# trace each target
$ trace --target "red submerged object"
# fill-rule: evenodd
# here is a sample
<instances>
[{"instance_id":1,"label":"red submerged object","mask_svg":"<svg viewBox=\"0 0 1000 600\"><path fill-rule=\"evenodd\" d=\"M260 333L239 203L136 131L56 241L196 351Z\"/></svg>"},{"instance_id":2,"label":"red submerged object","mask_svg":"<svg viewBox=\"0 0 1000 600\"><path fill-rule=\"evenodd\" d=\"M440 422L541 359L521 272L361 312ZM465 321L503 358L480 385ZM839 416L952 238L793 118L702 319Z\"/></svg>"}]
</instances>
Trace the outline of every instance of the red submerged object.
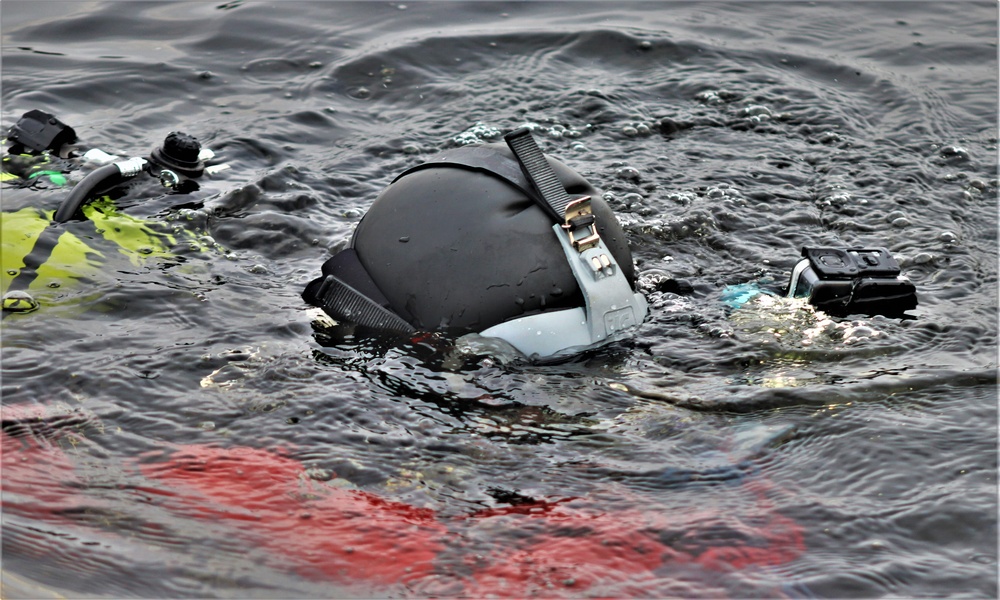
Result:
<instances>
[{"instance_id":1,"label":"red submerged object","mask_svg":"<svg viewBox=\"0 0 1000 600\"><path fill-rule=\"evenodd\" d=\"M174 451L167 462L142 464L140 468L146 477L164 484L165 504L171 509L198 518L232 522L253 537L254 542L300 563L302 575L328 578L346 582L358 579L386 584L395 584L426 576L432 571L434 559L442 547L438 539L446 533L445 527L435 520L433 511L387 500L368 492L330 487L310 479L301 463L268 451L247 448L223 449L189 444Z\"/></svg>"},{"instance_id":2,"label":"red submerged object","mask_svg":"<svg viewBox=\"0 0 1000 600\"><path fill-rule=\"evenodd\" d=\"M529 502L452 517L360 490L341 487L313 479L303 464L281 452L244 447L224 448L193 444L144 455L135 467L122 466L146 483L132 488L138 501L154 504L174 515L232 528L233 535L275 557L271 567L285 569L290 565L301 577L376 590L392 595L484 597L660 596L671 593L670 583L679 575L698 571L721 572L786 564L805 551L800 527L773 511L766 481L754 478L732 488L745 514L719 509L671 507L613 484L594 492L619 501L611 503L588 497ZM29 410L5 408L2 438L3 511L40 523L81 527L71 516L94 502L84 482L75 476L73 460L53 441L66 434L46 433L46 422Z\"/></svg>"}]
</instances>

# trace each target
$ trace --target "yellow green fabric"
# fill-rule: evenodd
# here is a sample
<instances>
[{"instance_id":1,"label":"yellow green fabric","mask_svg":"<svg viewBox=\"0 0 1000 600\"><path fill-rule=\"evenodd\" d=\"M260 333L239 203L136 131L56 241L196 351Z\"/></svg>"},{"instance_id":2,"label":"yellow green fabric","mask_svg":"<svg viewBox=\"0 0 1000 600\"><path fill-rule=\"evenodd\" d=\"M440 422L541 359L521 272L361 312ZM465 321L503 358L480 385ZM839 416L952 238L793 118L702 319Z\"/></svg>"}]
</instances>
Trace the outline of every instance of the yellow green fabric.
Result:
<instances>
[{"instance_id":1,"label":"yellow green fabric","mask_svg":"<svg viewBox=\"0 0 1000 600\"><path fill-rule=\"evenodd\" d=\"M113 202L106 197L83 206L82 210L86 218L94 223L98 233L118 247L118 251L129 258L133 265L140 266L150 257L171 256L170 249L176 242L175 238L171 235L154 231L145 221L116 211Z\"/></svg>"},{"instance_id":2,"label":"yellow green fabric","mask_svg":"<svg viewBox=\"0 0 1000 600\"><path fill-rule=\"evenodd\" d=\"M81 211L93 228L64 227L50 255L40 267L25 291L30 298L21 298L17 294L6 297L11 284L25 266L25 259L33 250L40 234L51 225L54 212L31 208L0 212L0 293L8 310L15 311L32 302L42 309L58 305L92 303L102 295L106 287L84 284L82 280L114 279L117 269L114 264L116 253L125 256L134 267L141 267L149 261L173 257L172 249L177 245L176 236L165 231L157 224L119 212L111 198L105 197L86 203ZM10 155L3 156L0 181L7 186L64 186L67 180L61 169L68 166L64 160L46 153ZM209 250L194 233L184 232L184 241L196 249Z\"/></svg>"},{"instance_id":3,"label":"yellow green fabric","mask_svg":"<svg viewBox=\"0 0 1000 600\"><path fill-rule=\"evenodd\" d=\"M97 280L108 275L105 270L110 259L109 252L116 252L128 258L132 265L140 267L150 260L172 257L171 248L176 242L175 236L157 231L147 221L117 212L110 198L103 198L84 206L83 213L93 225L94 236L83 237L67 229L61 233L50 255L37 270L37 274L26 290L41 309L80 301L85 290L73 290L84 280ZM25 259L32 251L40 234L50 226L55 211L44 211L33 208L25 208L20 210L0 213L0 262L2 269L0 276L0 294L7 294L11 283L25 266ZM11 297L9 310L24 302Z\"/></svg>"},{"instance_id":4,"label":"yellow green fabric","mask_svg":"<svg viewBox=\"0 0 1000 600\"><path fill-rule=\"evenodd\" d=\"M103 254L69 231L63 231L49 258L37 269L37 275L27 289L40 304L44 304L42 297L54 298L59 295L58 289L74 280L95 277L99 272ZM5 294L13 280L25 265L25 259L34 247L38 237L50 224L53 211L44 212L33 208L26 208L18 211L0 213L0 263L4 267L0 279L0 290Z\"/></svg>"}]
</instances>

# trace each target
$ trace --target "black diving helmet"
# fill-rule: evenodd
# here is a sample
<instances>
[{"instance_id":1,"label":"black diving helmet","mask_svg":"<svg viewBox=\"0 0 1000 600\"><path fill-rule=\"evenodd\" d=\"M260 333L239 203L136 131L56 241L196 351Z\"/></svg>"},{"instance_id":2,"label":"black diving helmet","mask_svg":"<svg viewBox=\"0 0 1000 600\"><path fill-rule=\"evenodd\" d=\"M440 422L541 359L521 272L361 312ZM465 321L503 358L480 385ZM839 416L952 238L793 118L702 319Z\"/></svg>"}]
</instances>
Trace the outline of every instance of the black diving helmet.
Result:
<instances>
[{"instance_id":1,"label":"black diving helmet","mask_svg":"<svg viewBox=\"0 0 1000 600\"><path fill-rule=\"evenodd\" d=\"M635 270L625 233L599 192L577 172L540 151L529 131L523 127L505 136L506 143L456 148L402 173L379 195L357 227L348 248L331 257L322 267L322 275L307 285L302 297L338 322L394 332L438 331L453 335L473 333L504 340L529 357L544 358L567 355L623 337L647 317L647 302L635 289Z\"/></svg>"}]
</instances>

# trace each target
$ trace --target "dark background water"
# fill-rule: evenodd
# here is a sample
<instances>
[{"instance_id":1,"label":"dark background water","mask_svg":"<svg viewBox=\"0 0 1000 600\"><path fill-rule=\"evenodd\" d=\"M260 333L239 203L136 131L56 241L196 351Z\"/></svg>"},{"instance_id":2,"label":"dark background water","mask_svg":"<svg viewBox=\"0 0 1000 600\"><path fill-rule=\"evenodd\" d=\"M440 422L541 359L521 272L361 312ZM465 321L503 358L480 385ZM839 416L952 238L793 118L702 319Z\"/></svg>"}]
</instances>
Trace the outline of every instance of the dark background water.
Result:
<instances>
[{"instance_id":1,"label":"dark background water","mask_svg":"<svg viewBox=\"0 0 1000 600\"><path fill-rule=\"evenodd\" d=\"M183 199L144 186L118 201L123 211L198 235L210 250L179 250L183 260L137 267L111 249L104 251L104 276L66 289L77 308L56 307L3 319L3 396L5 429L13 406L40 405L50 421L70 426L81 443L68 446L82 502L57 523L5 498L3 528L4 597L72 596L219 597L476 594L449 574L472 554L509 551L527 534L516 526L463 530L469 550L440 557L437 575L397 586L309 577L240 537L239 528L207 526L128 492L155 486L125 465L181 444L274 449L357 488L453 517L524 501L578 498L595 513L662 515L701 544L732 543L757 523L796 522L803 551L773 564L718 570L666 565L652 571L645 595L700 597L997 597L997 8L995 2L745 3L269 3L5 2L2 15L2 125L37 107L60 116L87 144L123 155L144 155L172 129L194 134L233 167ZM652 314L634 338L563 364L540 366L475 353L455 362L423 347L324 346L298 293L330 253L341 248L372 199L398 172L454 145L491 141L527 123L543 146L603 189L629 234ZM803 245L887 245L919 290L915 319L859 318L834 320L796 305L753 305L732 313L719 299L725 285L785 280ZM66 190L3 188L3 210L57 207ZM541 595L630 595L612 579L588 589L527 590ZM693 294L674 294L661 284L664 277L690 281ZM747 528L717 526L720 513Z\"/></svg>"}]
</instances>

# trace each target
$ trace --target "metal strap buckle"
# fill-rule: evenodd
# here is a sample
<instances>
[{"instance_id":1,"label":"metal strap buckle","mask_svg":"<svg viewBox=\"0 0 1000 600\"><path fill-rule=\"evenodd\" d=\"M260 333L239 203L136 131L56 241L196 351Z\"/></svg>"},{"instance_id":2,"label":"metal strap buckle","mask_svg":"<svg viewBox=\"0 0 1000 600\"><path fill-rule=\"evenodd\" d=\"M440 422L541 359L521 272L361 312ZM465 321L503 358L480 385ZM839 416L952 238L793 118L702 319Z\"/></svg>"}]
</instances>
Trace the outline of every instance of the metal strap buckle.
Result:
<instances>
[{"instance_id":1,"label":"metal strap buckle","mask_svg":"<svg viewBox=\"0 0 1000 600\"><path fill-rule=\"evenodd\" d=\"M568 202L565 213L565 220L561 227L567 232L570 242L579 253L599 244L600 238L596 226L596 219L591 210L591 197L583 196ZM576 231L588 226L589 230L583 238L577 239L575 235Z\"/></svg>"}]
</instances>

